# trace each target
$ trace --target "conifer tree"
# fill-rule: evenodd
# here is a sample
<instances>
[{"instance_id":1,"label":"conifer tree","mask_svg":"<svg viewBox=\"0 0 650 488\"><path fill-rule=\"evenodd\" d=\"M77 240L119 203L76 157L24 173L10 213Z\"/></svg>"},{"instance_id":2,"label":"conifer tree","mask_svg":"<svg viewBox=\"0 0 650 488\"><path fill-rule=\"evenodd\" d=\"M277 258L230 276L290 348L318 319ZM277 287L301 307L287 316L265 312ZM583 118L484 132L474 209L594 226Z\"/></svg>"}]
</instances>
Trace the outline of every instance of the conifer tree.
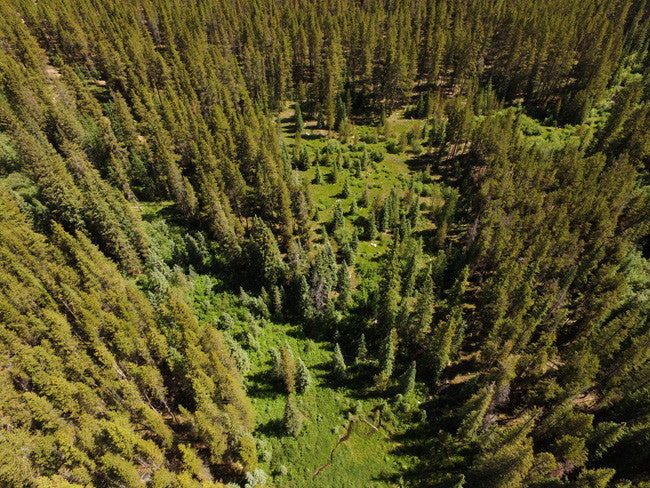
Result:
<instances>
[{"instance_id":1,"label":"conifer tree","mask_svg":"<svg viewBox=\"0 0 650 488\"><path fill-rule=\"evenodd\" d=\"M271 301L273 308L276 313L281 313L283 308L283 287L273 286L271 289Z\"/></svg>"},{"instance_id":2,"label":"conifer tree","mask_svg":"<svg viewBox=\"0 0 650 488\"><path fill-rule=\"evenodd\" d=\"M296 375L296 365L292 354L288 346L280 346L281 366L281 375L286 392L289 394L293 393L295 389Z\"/></svg>"},{"instance_id":3,"label":"conifer tree","mask_svg":"<svg viewBox=\"0 0 650 488\"><path fill-rule=\"evenodd\" d=\"M365 171L367 170L370 163L370 159L367 148L368 147L364 147L364 152L363 150L362 156L360 160L360 165L361 171Z\"/></svg>"},{"instance_id":4,"label":"conifer tree","mask_svg":"<svg viewBox=\"0 0 650 488\"><path fill-rule=\"evenodd\" d=\"M379 127L385 127L386 125L387 120L385 107L382 105L379 118Z\"/></svg>"},{"instance_id":5,"label":"conifer tree","mask_svg":"<svg viewBox=\"0 0 650 488\"><path fill-rule=\"evenodd\" d=\"M458 430L458 436L463 439L468 439L474 436L480 427L486 414L494 393L494 385L484 387L470 398L462 408L460 414L462 420Z\"/></svg>"},{"instance_id":6,"label":"conifer tree","mask_svg":"<svg viewBox=\"0 0 650 488\"><path fill-rule=\"evenodd\" d=\"M337 200L335 206L333 215L332 228L335 231L343 229L345 225L345 221L342 208L340 201Z\"/></svg>"},{"instance_id":7,"label":"conifer tree","mask_svg":"<svg viewBox=\"0 0 650 488\"><path fill-rule=\"evenodd\" d=\"M271 371L272 375L276 380L283 381L283 369L282 356L280 352L279 352L277 348L271 348L270 350L271 362L270 360L271 366Z\"/></svg>"},{"instance_id":8,"label":"conifer tree","mask_svg":"<svg viewBox=\"0 0 650 488\"><path fill-rule=\"evenodd\" d=\"M350 205L349 211L349 215L354 216L356 216L358 212L358 208L357 206L356 199L353 199Z\"/></svg>"},{"instance_id":9,"label":"conifer tree","mask_svg":"<svg viewBox=\"0 0 650 488\"><path fill-rule=\"evenodd\" d=\"M304 123L300 106L300 103L296 103L295 106L295 113L294 117L295 121L295 130L297 134L301 134L304 130Z\"/></svg>"},{"instance_id":10,"label":"conifer tree","mask_svg":"<svg viewBox=\"0 0 650 488\"><path fill-rule=\"evenodd\" d=\"M575 484L576 488L606 488L609 482L615 474L615 470L611 469L585 469L580 474Z\"/></svg>"},{"instance_id":11,"label":"conifer tree","mask_svg":"<svg viewBox=\"0 0 650 488\"><path fill-rule=\"evenodd\" d=\"M391 377L393 372L397 342L397 333L395 329L391 329L386 337L382 348L380 360L380 369L387 379Z\"/></svg>"},{"instance_id":12,"label":"conifer tree","mask_svg":"<svg viewBox=\"0 0 650 488\"><path fill-rule=\"evenodd\" d=\"M368 354L366 343L365 336L366 335L362 333L359 340L357 348L357 352L355 361L358 363L364 362L367 358L367 352Z\"/></svg>"},{"instance_id":13,"label":"conifer tree","mask_svg":"<svg viewBox=\"0 0 650 488\"><path fill-rule=\"evenodd\" d=\"M312 383L312 379L308 369L302 359L298 358L297 364L296 383L296 388L299 393L305 393L309 388Z\"/></svg>"},{"instance_id":14,"label":"conifer tree","mask_svg":"<svg viewBox=\"0 0 650 488\"><path fill-rule=\"evenodd\" d=\"M303 319L309 319L313 314L313 307L310 296L310 289L305 276L301 274L298 279L297 294L297 308L298 312Z\"/></svg>"},{"instance_id":15,"label":"conifer tree","mask_svg":"<svg viewBox=\"0 0 650 488\"><path fill-rule=\"evenodd\" d=\"M298 195L297 202L295 202L295 207L294 212L296 220L296 228L295 233L298 237L305 238L309 235L310 223L309 206L304 192L300 191Z\"/></svg>"},{"instance_id":16,"label":"conifer tree","mask_svg":"<svg viewBox=\"0 0 650 488\"><path fill-rule=\"evenodd\" d=\"M401 394L405 396L409 394L413 391L415 385L416 371L416 363L414 360L410 365L408 369L404 372L400 379L399 386Z\"/></svg>"},{"instance_id":17,"label":"conifer tree","mask_svg":"<svg viewBox=\"0 0 650 488\"><path fill-rule=\"evenodd\" d=\"M400 245L399 240L399 235L393 239L393 240L387 264L385 268L379 290L379 300L378 321L383 330L390 331L395 325L395 320L397 316L400 297L399 293L400 289L399 250Z\"/></svg>"},{"instance_id":18,"label":"conifer tree","mask_svg":"<svg viewBox=\"0 0 650 488\"><path fill-rule=\"evenodd\" d=\"M357 227L355 227L353 233L350 243L351 250L354 255L358 252L359 246L359 231Z\"/></svg>"},{"instance_id":19,"label":"conifer tree","mask_svg":"<svg viewBox=\"0 0 650 488\"><path fill-rule=\"evenodd\" d=\"M345 379L346 373L346 365L338 342L335 346L333 358L332 363L332 371L334 378L338 381Z\"/></svg>"},{"instance_id":20,"label":"conifer tree","mask_svg":"<svg viewBox=\"0 0 650 488\"><path fill-rule=\"evenodd\" d=\"M338 183L339 177L340 168L336 160L332 166L332 171L330 172L329 179L330 183L334 183L334 184Z\"/></svg>"},{"instance_id":21,"label":"conifer tree","mask_svg":"<svg viewBox=\"0 0 650 488\"><path fill-rule=\"evenodd\" d=\"M252 244L251 251L252 257L257 265L257 269L262 270L265 282L271 286L278 283L284 275L285 269L285 265L282 260L277 241L268 226L260 219L256 217L253 220L253 225L251 230Z\"/></svg>"},{"instance_id":22,"label":"conifer tree","mask_svg":"<svg viewBox=\"0 0 650 488\"><path fill-rule=\"evenodd\" d=\"M325 124L325 119L321 104L318 104L317 113L317 123L316 127L319 129L323 129L326 127Z\"/></svg>"},{"instance_id":23,"label":"conifer tree","mask_svg":"<svg viewBox=\"0 0 650 488\"><path fill-rule=\"evenodd\" d=\"M408 246L407 251L407 261L402 280L402 295L406 297L412 296L415 285L422 252L422 244L421 240L407 239Z\"/></svg>"},{"instance_id":24,"label":"conifer tree","mask_svg":"<svg viewBox=\"0 0 650 488\"><path fill-rule=\"evenodd\" d=\"M224 340L229 350L231 355L235 362L238 369L242 376L246 376L250 370L250 360L247 352L227 333L223 333Z\"/></svg>"},{"instance_id":25,"label":"conifer tree","mask_svg":"<svg viewBox=\"0 0 650 488\"><path fill-rule=\"evenodd\" d=\"M375 213L371 210L368 215L366 222L365 235L367 240L376 240L378 232L375 221Z\"/></svg>"},{"instance_id":26,"label":"conifer tree","mask_svg":"<svg viewBox=\"0 0 650 488\"><path fill-rule=\"evenodd\" d=\"M426 277L420 289L418 290L414 307L414 312L411 319L411 323L409 327L408 338L413 344L417 344L422 348L425 344L425 334L431 330L433 316L434 314L435 301L433 280L432 271L432 266L429 266Z\"/></svg>"},{"instance_id":27,"label":"conifer tree","mask_svg":"<svg viewBox=\"0 0 650 488\"><path fill-rule=\"evenodd\" d=\"M285 406L284 417L284 425L286 430L288 434L295 437L299 434L302 429L303 423L303 418L302 414L299 410L295 404L294 400L293 395L289 395Z\"/></svg>"},{"instance_id":28,"label":"conifer tree","mask_svg":"<svg viewBox=\"0 0 650 488\"><path fill-rule=\"evenodd\" d=\"M487 439L481 447L482 451L468 475L470 483L479 483L483 486L494 488L509 488L521 485L533 466L534 460L532 445L532 440L527 435L532 427L531 419L524 416L524 420L518 424L500 429L495 431L493 436Z\"/></svg>"},{"instance_id":29,"label":"conifer tree","mask_svg":"<svg viewBox=\"0 0 650 488\"><path fill-rule=\"evenodd\" d=\"M341 197L345 199L349 198L351 194L349 176L346 176L346 180L345 178L344 183L341 193Z\"/></svg>"},{"instance_id":30,"label":"conifer tree","mask_svg":"<svg viewBox=\"0 0 650 488\"><path fill-rule=\"evenodd\" d=\"M361 204L362 207L367 208L370 204L370 197L369 192L368 183L366 182L363 195L362 197Z\"/></svg>"}]
</instances>

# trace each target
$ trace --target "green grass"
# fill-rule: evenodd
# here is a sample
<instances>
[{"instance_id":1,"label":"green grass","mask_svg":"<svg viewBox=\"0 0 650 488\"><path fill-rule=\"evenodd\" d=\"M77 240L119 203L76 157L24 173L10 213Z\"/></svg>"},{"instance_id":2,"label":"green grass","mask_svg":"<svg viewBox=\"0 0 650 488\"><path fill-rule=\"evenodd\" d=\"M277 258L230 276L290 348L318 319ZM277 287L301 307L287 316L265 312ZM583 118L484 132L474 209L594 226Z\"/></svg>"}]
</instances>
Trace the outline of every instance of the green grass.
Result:
<instances>
[{"instance_id":1,"label":"green grass","mask_svg":"<svg viewBox=\"0 0 650 488\"><path fill-rule=\"evenodd\" d=\"M259 351L250 351L252 370L245 383L256 413L257 428L254 436L273 453L271 459L259 464L263 469L274 476L274 487L381 487L394 486L396 477L414 460L393 452L398 444L386 436L399 425L389 423L376 432L362 420L355 421L351 436L336 449L332 464L312 479L312 472L329 461L330 452L347 428L350 414L373 424L374 418L372 412L382 400L378 398L358 398L363 390L336 385L330 377L331 345L306 339L298 326L269 323L262 331ZM312 386L305 394L296 396L298 406L304 417L303 431L296 437L287 436L282 423L286 398L281 386L270 380L269 365L271 347L280 348L287 341L296 357L301 357L309 369L313 380ZM280 474L281 466L287 467L287 475ZM348 369L355 385L353 367ZM356 413L357 401L361 411Z\"/></svg>"},{"instance_id":2,"label":"green grass","mask_svg":"<svg viewBox=\"0 0 650 488\"><path fill-rule=\"evenodd\" d=\"M403 402L396 403L394 390L390 390L379 396L372 389L372 376L378 371L375 363L355 365L352 356L357 345L342 344L349 375L341 385L330 376L333 345L327 342L316 342L306 335L300 324L287 324L251 317L249 310L241 305L240 298L229 292L212 290L210 284L219 285L204 275L198 275L193 281L191 292L195 312L201 324L214 324L225 310L235 319L235 327L227 332L248 352L251 368L245 379L245 385L255 411L256 427L253 434L258 447L259 467L273 477L272 487L392 487L403 472L417 461L414 457L398 452L400 446L395 437L420 422L420 412L417 405L423 396L422 392L410 394ZM306 393L295 395L297 405L304 417L303 429L297 437L289 436L285 431L283 420L287 395L282 385L272 378L270 370L270 350L289 344L295 358L300 357L306 364L312 377L312 385ZM348 426L350 417L356 418L351 436L335 450L332 464L312 479L312 472L329 461L331 451ZM383 403L382 426L378 431L368 424L377 425L376 414ZM256 343L250 344L246 335L255 329L259 330ZM251 321L260 323L260 328L251 327ZM282 474L282 466L286 467L286 474Z\"/></svg>"},{"instance_id":3,"label":"green grass","mask_svg":"<svg viewBox=\"0 0 650 488\"><path fill-rule=\"evenodd\" d=\"M340 200L346 219L346 228L352 232L354 224L361 226L370 209L359 206L357 216L348 215L351 203L355 199L360 203L367 183L371 203L374 198L381 200L389 194L392 188L397 187L403 195L408 189L409 180L415 171L426 169L413 162L418 155L408 151L397 154L386 153L386 137L396 139L402 133L412 129L419 134L424 124L424 120L414 120L401 118L401 111L396 111L390 118L385 130L366 125L354 126L352 134L342 146L342 155L348 154L354 163L356 158L361 158L363 150L350 150L364 144L369 154L375 151L384 153L384 160L377 162L371 162L366 171L357 176L356 168L340 169L336 184L330 181L333 165L321 166L320 170L323 178L323 184L314 184L316 169L315 165L304 171L298 171L300 178L310 184L309 190L319 216L312 227L314 234L320 233L320 228L331 223L336 202ZM306 131L311 137L303 137L300 142L301 147L306 147L312 160L337 134L333 133L329 139L326 131L313 131L313 121L307 121ZM386 236L381 236L372 243L362 241L357 259L361 263L368 262L385 251L386 245ZM295 137L292 119L293 110L283 112L282 140L291 153L295 145ZM436 192L432 185L428 184L435 198L423 197L421 201L427 205L440 205L441 201L435 197ZM341 194L346 177L349 178L351 194L348 198L342 198ZM421 219L422 227L415 230L426 230L434 225L427 219ZM361 137L366 137L375 134L378 142L360 142Z\"/></svg>"}]
</instances>

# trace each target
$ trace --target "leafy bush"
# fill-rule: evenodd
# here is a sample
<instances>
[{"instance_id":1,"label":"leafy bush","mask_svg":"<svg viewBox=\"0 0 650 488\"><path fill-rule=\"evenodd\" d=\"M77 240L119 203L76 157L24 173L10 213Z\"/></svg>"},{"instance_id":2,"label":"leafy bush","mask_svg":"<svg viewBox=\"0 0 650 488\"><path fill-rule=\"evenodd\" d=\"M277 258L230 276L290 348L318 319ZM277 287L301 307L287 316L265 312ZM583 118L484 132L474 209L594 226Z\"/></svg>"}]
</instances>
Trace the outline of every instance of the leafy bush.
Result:
<instances>
[{"instance_id":1,"label":"leafy bush","mask_svg":"<svg viewBox=\"0 0 650 488\"><path fill-rule=\"evenodd\" d=\"M372 161L376 162L380 162L384 160L385 158L385 154L381 149L377 148L372 148L369 154L369 155Z\"/></svg>"},{"instance_id":2,"label":"leafy bush","mask_svg":"<svg viewBox=\"0 0 650 488\"><path fill-rule=\"evenodd\" d=\"M390 154L398 154L401 152L398 143L395 139L388 139L385 144L387 152Z\"/></svg>"}]
</instances>

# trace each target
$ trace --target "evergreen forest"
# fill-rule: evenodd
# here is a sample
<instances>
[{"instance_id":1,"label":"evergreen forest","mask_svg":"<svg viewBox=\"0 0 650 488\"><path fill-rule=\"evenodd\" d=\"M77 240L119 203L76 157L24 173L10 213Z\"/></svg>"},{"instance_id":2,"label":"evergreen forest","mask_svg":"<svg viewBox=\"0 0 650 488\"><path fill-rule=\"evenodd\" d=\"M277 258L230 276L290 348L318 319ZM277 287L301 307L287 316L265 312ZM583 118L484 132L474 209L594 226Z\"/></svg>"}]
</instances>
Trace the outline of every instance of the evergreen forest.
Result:
<instances>
[{"instance_id":1,"label":"evergreen forest","mask_svg":"<svg viewBox=\"0 0 650 488\"><path fill-rule=\"evenodd\" d=\"M650 0L0 0L0 488L650 488Z\"/></svg>"}]
</instances>

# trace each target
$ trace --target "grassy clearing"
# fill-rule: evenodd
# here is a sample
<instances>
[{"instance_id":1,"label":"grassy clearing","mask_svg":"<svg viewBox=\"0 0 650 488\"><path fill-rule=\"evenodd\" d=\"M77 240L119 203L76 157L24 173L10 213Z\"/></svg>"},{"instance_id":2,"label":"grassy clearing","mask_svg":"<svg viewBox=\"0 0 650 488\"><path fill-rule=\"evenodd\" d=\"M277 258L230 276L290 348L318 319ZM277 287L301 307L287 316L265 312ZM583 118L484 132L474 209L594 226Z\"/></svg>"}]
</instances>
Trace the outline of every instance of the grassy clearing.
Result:
<instances>
[{"instance_id":1,"label":"grassy clearing","mask_svg":"<svg viewBox=\"0 0 650 488\"><path fill-rule=\"evenodd\" d=\"M301 148L306 148L311 162L309 169L297 171L303 181L310 183L309 190L317 213L313 225L314 233L320 233L320 229L332 221L336 202L340 203L346 218L346 227L351 233L354 225L362 230L370 208L360 205L367 186L370 202L376 199L381 201L396 187L402 195L408 191L411 178L417 171L424 171L429 181L421 195L423 213L442 204L439 185L435 182L440 176L430 175L428 166L434 160L423 153L412 151L410 145L403 152L391 153L387 151L387 141L397 141L404 134L411 132L420 135L425 121L403 118L403 111L395 111L382 129L367 125L353 126L343 145L326 130L315 130L315 121L306 121L304 134L299 143ZM316 162L327 145L331 147L340 147L342 160L349 160L349 167L341 167L334 182L334 155L326 164L318 163L323 182L315 184ZM291 155L296 147L295 128L292 108L281 113L281 138ZM385 236L380 235L376 241L361 243L358 255L359 263L368 262L383 253L386 247ZM381 153L381 161L371 160L365 171L359 172L356 163L363 158L364 151L371 155ZM423 218L417 231L429 230L434 226L429 219ZM351 194L346 198L342 194L347 178ZM353 201L357 201L358 209L355 215L349 214Z\"/></svg>"},{"instance_id":2,"label":"grassy clearing","mask_svg":"<svg viewBox=\"0 0 650 488\"><path fill-rule=\"evenodd\" d=\"M314 342L304 337L299 327L269 323L264 329L260 339L260 350L250 353L252 368L246 384L257 415L256 436L264 470L274 475L274 484L279 487L382 487L393 486L404 466L410 465L411 459L393 452L398 444L389 437L389 432L399 427L398 422L384 422L384 426L376 431L367 423L376 424L377 409L382 402L381 398L363 398L363 393L346 385L338 385L330 377L332 352L330 344ZM297 404L304 417L303 431L296 437L287 436L282 420L287 396L272 379L269 370L270 348L290 344L295 356L303 359L308 367L313 379L312 387L303 395L297 395ZM312 474L319 467L329 462L330 453L339 438L345 434L351 418L359 419L353 424L351 436L335 450L332 465L324 469L312 480ZM349 367L352 384L358 387L357 377L363 373ZM270 460L264 452L266 448L271 454ZM349 364L353 358L346 358Z\"/></svg>"},{"instance_id":3,"label":"grassy clearing","mask_svg":"<svg viewBox=\"0 0 650 488\"><path fill-rule=\"evenodd\" d=\"M401 452L399 442L394 437L420 421L422 415L418 407L423 392L413 393L400 400L391 389L378 396L372 388L372 377L377 371L377 365L372 363L354 364L353 345L343 343L348 376L342 383L332 379L332 343L312 341L304 332L301 325L280 323L251 314L251 310L241 305L241 298L228 292L212 290L220 286L213 279L201 274L194 277L192 289L193 306L201 324L219 324L221 315L225 310L233 317L235 325L226 331L248 352L251 368L244 381L256 414L255 437L260 468L273 476L273 487L392 487L398 483L400 474L418 460ZM305 394L296 394L296 403L304 419L302 431L295 437L288 435L283 422L287 394L270 372L271 349L289 345L296 359L301 358L309 369L312 379L311 387ZM340 437L345 434L352 417L354 421L350 437L335 449L331 466L325 468L312 480L313 472L330 461L330 454ZM374 429L377 424L381 415L381 427Z\"/></svg>"}]
</instances>

